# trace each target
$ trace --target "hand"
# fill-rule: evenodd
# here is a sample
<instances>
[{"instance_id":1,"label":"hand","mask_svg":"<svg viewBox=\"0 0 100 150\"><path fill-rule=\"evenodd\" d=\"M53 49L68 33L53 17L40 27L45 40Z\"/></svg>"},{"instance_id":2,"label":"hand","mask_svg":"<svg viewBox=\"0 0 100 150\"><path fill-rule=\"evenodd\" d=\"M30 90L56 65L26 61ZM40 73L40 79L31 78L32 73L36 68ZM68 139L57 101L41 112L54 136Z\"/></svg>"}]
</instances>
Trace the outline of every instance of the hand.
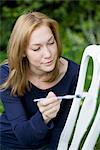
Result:
<instances>
[{"instance_id":1,"label":"hand","mask_svg":"<svg viewBox=\"0 0 100 150\"><path fill-rule=\"evenodd\" d=\"M42 114L44 120L46 124L52 119L55 118L60 108L60 105L61 101L57 99L56 95L52 92L49 92L45 100L42 100L37 103L37 105L39 109Z\"/></svg>"}]
</instances>

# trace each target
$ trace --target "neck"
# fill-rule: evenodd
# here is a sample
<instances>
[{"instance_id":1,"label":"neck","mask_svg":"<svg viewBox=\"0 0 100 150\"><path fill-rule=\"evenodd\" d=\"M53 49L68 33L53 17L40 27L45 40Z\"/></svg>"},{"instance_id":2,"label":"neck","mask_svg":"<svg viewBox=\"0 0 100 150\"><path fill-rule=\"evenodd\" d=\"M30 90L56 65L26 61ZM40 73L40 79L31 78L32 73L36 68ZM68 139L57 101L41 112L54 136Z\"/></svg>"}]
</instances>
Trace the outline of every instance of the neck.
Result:
<instances>
[{"instance_id":1,"label":"neck","mask_svg":"<svg viewBox=\"0 0 100 150\"><path fill-rule=\"evenodd\" d=\"M68 61L67 63L66 61L61 59L59 65L59 74L53 81L47 82L48 78L49 80L50 78L54 73L53 71L50 73L43 73L45 74L41 73L43 74L35 73L34 73L31 71L28 72L28 79L31 83L37 87L39 87L41 89L45 89L49 88L53 86L61 80L65 73L68 65Z\"/></svg>"},{"instance_id":2,"label":"neck","mask_svg":"<svg viewBox=\"0 0 100 150\"><path fill-rule=\"evenodd\" d=\"M54 72L55 71L47 72L48 73L44 72L40 73L41 72L32 72L30 69L28 72L28 79L29 81L38 82L45 82L52 77L52 76Z\"/></svg>"}]
</instances>

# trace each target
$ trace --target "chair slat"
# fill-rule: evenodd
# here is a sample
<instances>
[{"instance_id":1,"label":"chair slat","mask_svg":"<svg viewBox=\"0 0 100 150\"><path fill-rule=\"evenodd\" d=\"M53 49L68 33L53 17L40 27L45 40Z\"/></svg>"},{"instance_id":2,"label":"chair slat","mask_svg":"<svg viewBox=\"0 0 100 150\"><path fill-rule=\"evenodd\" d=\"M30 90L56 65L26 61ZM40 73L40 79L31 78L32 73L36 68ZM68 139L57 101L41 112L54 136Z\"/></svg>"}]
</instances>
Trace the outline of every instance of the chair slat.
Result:
<instances>
[{"instance_id":1,"label":"chair slat","mask_svg":"<svg viewBox=\"0 0 100 150\"><path fill-rule=\"evenodd\" d=\"M78 150L81 140L87 130L88 127L92 119L95 112L97 100L98 94L98 92L100 88L100 46L95 45L91 45L86 48L83 55L81 64L80 69L78 81L76 90L75 95L80 94L80 96L83 92L84 85L85 83L86 73L88 65L89 58L91 57L93 60L93 67L94 65L93 71L93 75L90 87L88 91L88 93L85 99L81 109L79 115L76 126L74 134L69 150ZM57 150L66 150L68 149L68 145L74 128L79 110L80 108L81 99L74 98L69 114L65 125L63 130L61 134ZM92 150L93 146L94 145L90 145L90 149L87 150ZM96 135L95 140L97 137ZM86 145L85 147L87 148ZM86 150L88 149L83 149Z\"/></svg>"}]
</instances>

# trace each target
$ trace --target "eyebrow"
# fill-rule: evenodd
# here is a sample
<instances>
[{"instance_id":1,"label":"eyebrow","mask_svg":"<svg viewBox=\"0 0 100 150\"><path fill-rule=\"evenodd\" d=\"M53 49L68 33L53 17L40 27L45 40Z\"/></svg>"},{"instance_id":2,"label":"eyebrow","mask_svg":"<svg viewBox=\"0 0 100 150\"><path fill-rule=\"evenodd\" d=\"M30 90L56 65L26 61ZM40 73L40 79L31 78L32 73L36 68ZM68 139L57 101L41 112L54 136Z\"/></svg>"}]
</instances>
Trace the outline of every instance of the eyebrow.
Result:
<instances>
[{"instance_id":1,"label":"eyebrow","mask_svg":"<svg viewBox=\"0 0 100 150\"><path fill-rule=\"evenodd\" d=\"M49 43L52 38L54 39L54 37L52 35L48 40ZM36 45L37 46L42 45L39 43L35 43L37 44L33 43L32 45Z\"/></svg>"},{"instance_id":2,"label":"eyebrow","mask_svg":"<svg viewBox=\"0 0 100 150\"><path fill-rule=\"evenodd\" d=\"M53 38L55 37L51 36L48 41L49 42L52 38L55 39Z\"/></svg>"}]
</instances>

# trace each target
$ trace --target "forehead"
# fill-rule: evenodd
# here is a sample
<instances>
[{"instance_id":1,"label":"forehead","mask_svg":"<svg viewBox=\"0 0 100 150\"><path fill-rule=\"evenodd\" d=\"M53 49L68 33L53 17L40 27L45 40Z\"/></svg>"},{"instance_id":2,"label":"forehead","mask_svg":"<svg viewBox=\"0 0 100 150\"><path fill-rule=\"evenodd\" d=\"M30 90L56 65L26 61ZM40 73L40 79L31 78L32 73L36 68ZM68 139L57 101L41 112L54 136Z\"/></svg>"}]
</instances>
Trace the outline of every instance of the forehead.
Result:
<instances>
[{"instance_id":1,"label":"forehead","mask_svg":"<svg viewBox=\"0 0 100 150\"><path fill-rule=\"evenodd\" d=\"M31 34L30 38L29 43L32 44L40 43L48 41L51 36L53 36L53 34L51 30L48 26L44 25L40 25L42 26L36 28Z\"/></svg>"}]
</instances>

